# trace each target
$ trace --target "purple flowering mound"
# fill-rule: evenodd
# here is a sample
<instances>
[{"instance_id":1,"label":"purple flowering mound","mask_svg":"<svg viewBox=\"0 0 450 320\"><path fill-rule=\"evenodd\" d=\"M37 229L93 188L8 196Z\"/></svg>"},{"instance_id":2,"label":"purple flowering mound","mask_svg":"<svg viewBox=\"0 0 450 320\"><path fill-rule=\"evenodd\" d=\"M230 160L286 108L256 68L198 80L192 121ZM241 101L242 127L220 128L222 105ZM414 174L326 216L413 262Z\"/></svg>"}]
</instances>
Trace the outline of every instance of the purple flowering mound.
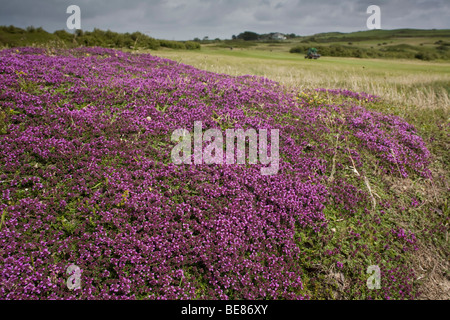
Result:
<instances>
[{"instance_id":1,"label":"purple flowering mound","mask_svg":"<svg viewBox=\"0 0 450 320\"><path fill-rule=\"evenodd\" d=\"M377 97L340 90L319 90L302 95L266 79L248 76L234 77L202 71L189 66L145 54L139 55L97 48L50 51L33 47L0 51L0 197L0 299L301 299L315 297L311 259L328 255L330 265L345 258L341 246L330 248L329 211L346 217L361 214L376 220L371 201L363 176L372 165L382 174L428 177L429 152L413 127L401 119L365 109L361 104L376 101ZM203 130L214 128L224 131L229 128L280 129L280 165L277 175L261 175L262 164L176 165L171 161L172 133L181 127L193 132L194 121L202 121ZM386 264L386 272L398 277L398 283L409 298L409 277L398 275L400 264L371 251L375 261ZM81 287L75 290L69 290L67 269L72 263L81 269ZM364 279L360 277L349 292L364 292ZM392 228L382 235L386 241L405 231ZM355 278L365 274L366 265L352 270ZM400 288L393 286L382 293L390 297ZM405 246L414 245L414 235L407 234Z\"/></svg>"}]
</instances>

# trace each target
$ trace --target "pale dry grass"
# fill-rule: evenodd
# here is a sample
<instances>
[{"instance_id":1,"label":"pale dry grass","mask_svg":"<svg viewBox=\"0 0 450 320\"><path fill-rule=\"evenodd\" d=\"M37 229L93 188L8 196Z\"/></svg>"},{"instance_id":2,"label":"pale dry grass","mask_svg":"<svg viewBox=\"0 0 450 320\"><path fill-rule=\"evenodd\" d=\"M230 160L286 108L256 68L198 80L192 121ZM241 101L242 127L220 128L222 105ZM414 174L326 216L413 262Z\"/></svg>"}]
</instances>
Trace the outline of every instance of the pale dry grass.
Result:
<instances>
[{"instance_id":1,"label":"pale dry grass","mask_svg":"<svg viewBox=\"0 0 450 320\"><path fill-rule=\"evenodd\" d=\"M212 51L187 52L173 51L151 51L152 54L167 58L205 70L234 76L247 75L253 75L262 76L288 86L301 89L324 88L343 88L358 92L365 92L379 96L390 102L395 102L395 106L412 106L416 108L431 109L441 108L450 112L450 98L445 86L450 87L450 63L441 64L448 72L441 72L437 63L429 63L403 60L386 64L382 61L368 60L368 66L364 66L364 59L351 59L327 58L331 62L321 61L300 60L280 59L285 56L274 53L274 59L266 59L247 57L239 57L223 54L218 54ZM409 65L413 71L408 71ZM392 68L398 65L399 69ZM418 67L424 69L418 71Z\"/></svg>"},{"instance_id":2,"label":"pale dry grass","mask_svg":"<svg viewBox=\"0 0 450 320\"><path fill-rule=\"evenodd\" d=\"M422 281L425 285L420 286L421 293L420 300L450 300L450 277L448 273L450 266L448 259L444 259L436 250L436 248L432 247L421 246L414 256L414 260L416 267L416 272L418 275L418 279Z\"/></svg>"}]
</instances>

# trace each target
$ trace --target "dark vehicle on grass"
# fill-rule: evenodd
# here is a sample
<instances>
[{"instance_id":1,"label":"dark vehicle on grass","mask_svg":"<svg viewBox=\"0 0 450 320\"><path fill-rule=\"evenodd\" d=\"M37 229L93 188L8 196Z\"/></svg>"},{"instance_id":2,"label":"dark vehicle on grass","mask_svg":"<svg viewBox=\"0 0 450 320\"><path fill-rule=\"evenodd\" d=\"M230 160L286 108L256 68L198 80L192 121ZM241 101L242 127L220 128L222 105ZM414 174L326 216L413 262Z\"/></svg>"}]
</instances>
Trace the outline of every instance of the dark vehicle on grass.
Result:
<instances>
[{"instance_id":1,"label":"dark vehicle on grass","mask_svg":"<svg viewBox=\"0 0 450 320\"><path fill-rule=\"evenodd\" d=\"M320 58L321 55L317 53L317 49L315 48L310 48L305 56L305 60L307 58L312 59L316 59Z\"/></svg>"}]
</instances>

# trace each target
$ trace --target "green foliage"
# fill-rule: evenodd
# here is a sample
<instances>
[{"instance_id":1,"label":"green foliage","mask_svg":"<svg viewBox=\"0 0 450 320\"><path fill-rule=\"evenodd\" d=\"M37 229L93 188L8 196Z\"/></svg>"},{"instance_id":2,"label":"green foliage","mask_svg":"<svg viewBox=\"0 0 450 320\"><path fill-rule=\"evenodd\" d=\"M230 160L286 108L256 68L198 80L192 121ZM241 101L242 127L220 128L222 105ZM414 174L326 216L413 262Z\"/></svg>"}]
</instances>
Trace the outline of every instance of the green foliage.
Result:
<instances>
[{"instance_id":1,"label":"green foliage","mask_svg":"<svg viewBox=\"0 0 450 320\"><path fill-rule=\"evenodd\" d=\"M57 30L52 34L47 32L40 27L36 28L32 26L26 28L26 30L12 26L0 26L0 46L7 46L12 47L38 45L47 45L67 47L88 46L94 46L114 48L145 49L149 49L156 50L161 47L165 47L175 49L182 49L193 50L202 48L200 43L189 41L185 42L179 41L161 40L155 39L138 31L131 33L119 33L109 30L105 31L96 28L92 31L76 30L73 34L63 30Z\"/></svg>"},{"instance_id":2,"label":"green foliage","mask_svg":"<svg viewBox=\"0 0 450 320\"><path fill-rule=\"evenodd\" d=\"M418 46L414 46L405 44L387 46L375 49L372 49L348 45L332 44L328 45L316 46L318 53L323 56L340 57L372 58L398 58L428 60L443 59L447 60L450 59L450 50L442 49L441 46L434 48L426 48ZM306 54L310 46L306 45L299 45L290 49L290 53L295 53Z\"/></svg>"},{"instance_id":3,"label":"green foliage","mask_svg":"<svg viewBox=\"0 0 450 320\"><path fill-rule=\"evenodd\" d=\"M395 30L373 30L348 33L341 33L337 32L327 33L321 33L301 38L299 45L291 49L290 53L297 53L306 54L307 49L312 45L318 48L321 56L346 57L373 58L394 58L409 59L432 60L450 60L450 54L449 46L450 30L446 29L440 30L399 29ZM424 37L434 42L422 42Z\"/></svg>"},{"instance_id":4,"label":"green foliage","mask_svg":"<svg viewBox=\"0 0 450 320\"><path fill-rule=\"evenodd\" d=\"M245 41L253 41L258 40L259 36L257 33L249 31L244 31L246 32L240 33L237 37L237 39L241 39Z\"/></svg>"},{"instance_id":5,"label":"green foliage","mask_svg":"<svg viewBox=\"0 0 450 320\"><path fill-rule=\"evenodd\" d=\"M201 47L200 43L192 41L186 41L185 44L187 50L191 50L200 49Z\"/></svg>"},{"instance_id":6,"label":"green foliage","mask_svg":"<svg viewBox=\"0 0 450 320\"><path fill-rule=\"evenodd\" d=\"M0 135L8 133L7 132L8 123L7 116L7 112L0 110Z\"/></svg>"},{"instance_id":7,"label":"green foliage","mask_svg":"<svg viewBox=\"0 0 450 320\"><path fill-rule=\"evenodd\" d=\"M41 45L51 43L55 43L59 41L59 39L56 35L48 33L40 27L35 29L33 26L28 27L25 29L18 28L11 25L12 26L0 26L0 46L18 47L19 46L28 46Z\"/></svg>"},{"instance_id":8,"label":"green foliage","mask_svg":"<svg viewBox=\"0 0 450 320\"><path fill-rule=\"evenodd\" d=\"M351 42L375 40L385 40L395 38L433 37L450 37L450 29L436 30L428 30L406 29L397 29L395 30L376 30L362 31L350 33L341 33L337 32L323 33L316 34L305 38L302 42L305 41L321 43L344 42Z\"/></svg>"},{"instance_id":9,"label":"green foliage","mask_svg":"<svg viewBox=\"0 0 450 320\"><path fill-rule=\"evenodd\" d=\"M175 49L186 49L186 47L184 43L175 41L167 40L158 40L160 41L160 45L161 47L165 47Z\"/></svg>"},{"instance_id":10,"label":"green foliage","mask_svg":"<svg viewBox=\"0 0 450 320\"><path fill-rule=\"evenodd\" d=\"M16 27L15 27L12 25L8 26L0 26L0 31L9 32L7 33L16 34L23 34L27 32L23 29Z\"/></svg>"},{"instance_id":11,"label":"green foliage","mask_svg":"<svg viewBox=\"0 0 450 320\"><path fill-rule=\"evenodd\" d=\"M63 41L68 43L73 41L75 37L74 36L74 35L64 30L56 30L53 34L57 36L57 37Z\"/></svg>"}]
</instances>

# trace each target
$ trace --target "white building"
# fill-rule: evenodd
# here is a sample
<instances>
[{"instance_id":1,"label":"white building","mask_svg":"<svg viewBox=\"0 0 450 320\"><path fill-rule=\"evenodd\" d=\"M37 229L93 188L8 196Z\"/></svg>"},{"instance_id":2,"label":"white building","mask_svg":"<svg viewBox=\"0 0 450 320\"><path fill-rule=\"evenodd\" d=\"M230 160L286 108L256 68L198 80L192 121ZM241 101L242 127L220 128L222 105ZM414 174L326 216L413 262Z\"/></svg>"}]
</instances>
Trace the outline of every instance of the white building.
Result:
<instances>
[{"instance_id":1,"label":"white building","mask_svg":"<svg viewBox=\"0 0 450 320\"><path fill-rule=\"evenodd\" d=\"M272 37L273 40L285 40L287 39L283 34L279 33L274 33Z\"/></svg>"}]
</instances>

